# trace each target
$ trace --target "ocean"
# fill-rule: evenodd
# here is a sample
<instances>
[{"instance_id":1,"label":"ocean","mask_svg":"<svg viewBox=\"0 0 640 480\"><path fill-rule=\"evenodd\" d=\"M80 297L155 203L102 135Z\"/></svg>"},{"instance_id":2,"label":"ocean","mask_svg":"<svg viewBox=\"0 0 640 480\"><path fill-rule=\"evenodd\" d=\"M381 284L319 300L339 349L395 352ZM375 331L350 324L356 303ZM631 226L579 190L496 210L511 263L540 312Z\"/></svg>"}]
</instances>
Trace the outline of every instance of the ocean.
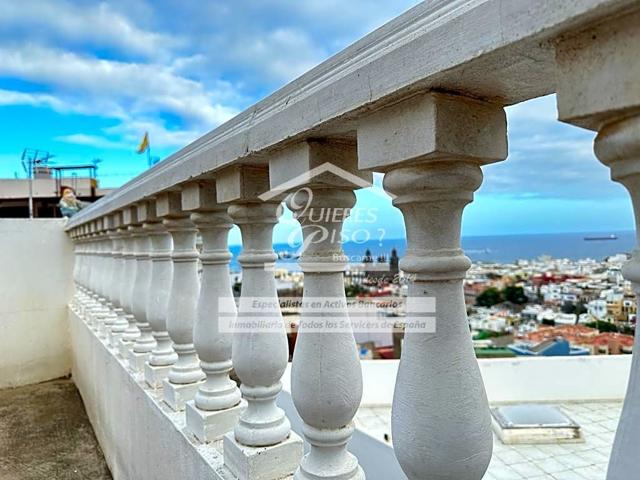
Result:
<instances>
[{"instance_id":1,"label":"ocean","mask_svg":"<svg viewBox=\"0 0 640 480\"><path fill-rule=\"evenodd\" d=\"M566 258L574 260L589 258L600 260L619 253L630 253L635 247L635 232L631 231L596 233L592 232L570 233L481 236L462 237L462 246L466 254L474 261L508 263L521 259L534 259L544 255L556 258ZM374 259L380 255L389 256L392 249L396 249L401 258L406 249L406 239L386 239L381 241L374 240L362 243L348 242L342 246L346 254L354 263L363 257L368 248ZM238 271L237 255L241 250L241 246L231 246L230 249L234 257L230 266L233 271ZM295 259L278 260L278 266L296 270L298 265ZM296 251L287 244L275 244L274 248L278 253ZM618 237L614 240L584 240L589 236L607 236L612 234Z\"/></svg>"}]
</instances>

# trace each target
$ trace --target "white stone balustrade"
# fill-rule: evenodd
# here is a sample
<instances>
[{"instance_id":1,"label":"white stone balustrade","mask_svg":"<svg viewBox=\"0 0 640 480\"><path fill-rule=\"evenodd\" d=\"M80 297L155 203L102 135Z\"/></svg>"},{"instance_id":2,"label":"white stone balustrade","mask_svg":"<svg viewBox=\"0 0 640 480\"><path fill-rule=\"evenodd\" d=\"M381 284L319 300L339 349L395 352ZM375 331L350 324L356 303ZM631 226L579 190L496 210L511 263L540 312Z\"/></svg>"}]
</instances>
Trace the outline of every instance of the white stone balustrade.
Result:
<instances>
[{"instance_id":1,"label":"white stone balustrade","mask_svg":"<svg viewBox=\"0 0 640 480\"><path fill-rule=\"evenodd\" d=\"M156 345L147 316L148 297L151 286L151 259L150 255L151 241L148 232L148 225L160 222L155 215L155 204L148 202L141 202L137 207L137 216L141 224L135 236L136 275L133 290L133 313L136 320L136 326L139 332L128 358L129 366L136 371L142 371L147 358Z\"/></svg>"},{"instance_id":2,"label":"white stone balustrade","mask_svg":"<svg viewBox=\"0 0 640 480\"><path fill-rule=\"evenodd\" d=\"M351 329L331 327L349 322L344 287L344 272L347 262L341 244L342 223L347 219L356 200L353 190L371 185L372 174L357 171L357 154L355 143L327 142L316 141L299 144L270 159L270 180L272 193L287 185L289 194L287 204L301 225L303 236L303 248L299 263L304 275L303 308L301 314L291 372L292 396L297 410L304 422L303 430L305 438L310 444L310 451L302 460L294 479L365 479L364 474L355 457L346 450L354 429L353 420L362 396L362 376L356 343ZM309 305L327 300L339 307L315 309ZM317 172L309 178L300 179L296 172ZM318 322L323 324L319 331Z\"/></svg>"},{"instance_id":3,"label":"white stone balustrade","mask_svg":"<svg viewBox=\"0 0 640 480\"><path fill-rule=\"evenodd\" d=\"M84 226L77 229L76 238L77 246L74 269L77 278L76 283L75 301L74 302L78 313L84 316L84 307L86 300L86 296L85 275L87 254L86 256L87 245L86 238L84 234Z\"/></svg>"},{"instance_id":4,"label":"white stone balustrade","mask_svg":"<svg viewBox=\"0 0 640 480\"><path fill-rule=\"evenodd\" d=\"M124 309L124 297L126 285L125 277L126 273L126 266L124 254L125 244L125 238L127 234L127 230L122 221L121 212L119 212L119 220L114 237L114 249L113 253L114 267L112 282L113 295L112 300L116 317L108 333L108 342L110 347L119 351L120 340L128 325Z\"/></svg>"},{"instance_id":5,"label":"white stone balustrade","mask_svg":"<svg viewBox=\"0 0 640 480\"><path fill-rule=\"evenodd\" d=\"M96 302L96 306L93 312L93 320L92 318L93 327L100 337L103 333L104 329L103 323L108 312L106 305L106 300L104 292L105 276L107 269L107 243L108 237L105 227L106 217L97 222L97 227L95 247L96 262L93 288Z\"/></svg>"},{"instance_id":6,"label":"white stone balustrade","mask_svg":"<svg viewBox=\"0 0 640 480\"><path fill-rule=\"evenodd\" d=\"M140 231L140 225L137 219L137 206L133 206L123 210L123 223L127 226L127 231L123 238L123 248L124 270L120 295L121 305L124 311L124 317L127 322L127 326L122 334L118 347L121 358L127 359L131 350L140 333L136 325L136 320L134 314L134 290L137 271L136 246L136 238Z\"/></svg>"},{"instance_id":7,"label":"white stone balustrade","mask_svg":"<svg viewBox=\"0 0 640 480\"><path fill-rule=\"evenodd\" d=\"M156 197L156 207L158 216L163 217L163 222L173 240L173 250L171 256L173 267L172 280L167 310L167 329L178 359L171 367L163 384L164 401L175 411L184 410L186 402L193 398L204 376L200 366L193 342L193 328L197 314L196 310L199 291L198 264L198 253L196 249L196 240L197 230L182 206L182 196L178 191Z\"/></svg>"},{"instance_id":8,"label":"white stone balustrade","mask_svg":"<svg viewBox=\"0 0 640 480\"><path fill-rule=\"evenodd\" d=\"M89 324L103 325L112 345L129 347L145 344L145 379L174 410L182 410L187 402L186 428L201 441L215 443L197 448L224 453L211 477L271 480L292 475L299 480L378 478L347 450L354 444L352 420L360 402L362 380L353 333L309 332L306 321L349 318L345 309L328 312L303 311L291 372L292 398L310 449L303 458L302 443L276 402L289 353L274 280L273 230L284 195L297 192L287 202L302 224L306 245L299 263L305 274L304 297L344 298L342 250L337 239L354 200L353 190L370 180L370 172L385 173L384 187L404 216L408 247L400 266L410 280L405 338L394 394L392 418L394 452L408 479L481 480L491 459L493 442L487 398L470 339L462 286L470 262L459 245L463 211L482 182L482 166L507 157L505 106L555 92L561 121L596 131L595 154L628 191L640 224L640 5L632 0L579 0L572 2L460 2L444 1L424 2L222 126L183 149L132 182L74 216L66 227L76 244L74 310ZM606 479L623 480L636 477L640 424L640 341L637 336L628 392ZM242 294L232 335L221 331L220 305L229 302L228 315L234 316L228 268L227 233L233 221L242 233ZM622 272L640 296L640 246ZM315 218L304 207L345 211L341 217ZM253 319L268 320L271 331L241 329ZM201 283L198 278L197 231L203 238ZM229 374L232 365L241 382L242 404ZM254 297L262 300L262 309L251 308ZM325 230L331 234L314 243ZM138 235L134 254L132 235Z\"/></svg>"},{"instance_id":9,"label":"white stone balustrade","mask_svg":"<svg viewBox=\"0 0 640 480\"><path fill-rule=\"evenodd\" d=\"M98 231L101 220L92 221L90 237L90 266L88 269L88 291L89 299L87 320L92 329L97 330L97 317L101 310L101 305L99 301L99 296L97 292L98 286L98 280L100 273L100 262L99 247L100 235Z\"/></svg>"},{"instance_id":10,"label":"white stone balustrade","mask_svg":"<svg viewBox=\"0 0 640 480\"><path fill-rule=\"evenodd\" d=\"M460 232L463 209L483 180L479 165L506 158L506 121L502 107L466 98L441 94L426 94L377 112L363 120L358 131L358 148L360 167L385 169L384 189L394 197L393 204L401 210L405 219L408 252L401 260L400 269L412 276L407 299L407 322L392 411L392 429L396 455L408 479L447 478L462 480L481 480L491 460L493 441L488 403L473 348L466 313L462 282L471 263L460 248Z\"/></svg>"},{"instance_id":11,"label":"white stone balustrade","mask_svg":"<svg viewBox=\"0 0 640 480\"><path fill-rule=\"evenodd\" d=\"M202 441L212 441L222 437L226 433L233 430L244 407L238 385L228 377L232 367L232 327L235 320L236 307L231 288L229 273L229 263L232 258L227 246L229 230L233 227L227 212L227 207L218 204L214 181L203 181L189 184L183 188L182 205L185 211L192 211L191 219L199 231L202 238L202 249L200 256L202 267L201 282L197 306L197 315L194 327L194 345L200 361L200 365L205 375L205 382L201 383L193 401L188 402L186 408L186 419L189 430Z\"/></svg>"},{"instance_id":12,"label":"white stone balustrade","mask_svg":"<svg viewBox=\"0 0 640 480\"><path fill-rule=\"evenodd\" d=\"M263 169L241 167L224 173L217 178L217 200L221 203L231 203L228 212L234 223L239 226L242 236L243 250L238 259L242 269L242 286L236 326L258 320L267 322L269 326L266 330L236 327L233 335L232 358L235 371L240 380L242 396L248 404L233 431L224 437L225 465L242 480L251 480L259 478L277 479L292 473L297 467L302 451L301 440L291 430L290 423L283 410L276 405L276 398L282 388L281 378L284 373L288 359L288 343L278 300L273 269L277 257L272 246L272 233L279 216L279 202L261 202L257 196L269 189L268 173ZM254 305L254 300L260 301L263 307L258 309Z\"/></svg>"},{"instance_id":13,"label":"white stone balustrade","mask_svg":"<svg viewBox=\"0 0 640 480\"><path fill-rule=\"evenodd\" d=\"M100 339L107 340L112 324L117 320L117 315L114 311L113 298L114 292L112 288L113 276L115 268L115 261L113 255L115 247L114 243L117 235L116 217L113 214L105 218L105 237L105 246L103 254L105 267L103 268L101 292L104 299L104 311L99 330Z\"/></svg>"},{"instance_id":14,"label":"white stone balustrade","mask_svg":"<svg viewBox=\"0 0 640 480\"><path fill-rule=\"evenodd\" d=\"M637 297L640 302L640 83L640 57L638 53L640 42L640 11L564 37L556 44L556 58L559 70L557 96L559 117L562 121L597 131L593 149L598 159L610 169L612 179L625 187L630 195L634 211L638 245L623 270L624 277L631 282ZM636 333L629 384L610 459L607 480L623 480L637 476L638 466L637 456L640 443L640 336Z\"/></svg>"},{"instance_id":15,"label":"white stone balustrade","mask_svg":"<svg viewBox=\"0 0 640 480\"><path fill-rule=\"evenodd\" d=\"M171 367L176 362L177 357L167 330L166 320L173 273L173 264L171 258L171 254L173 247L171 236L162 222L146 222L143 227L147 232L150 238L151 246L150 256L151 262L151 280L147 298L146 313L153 337L156 343L148 358L145 368L145 380L151 387L158 388L162 385L162 381L166 378Z\"/></svg>"}]
</instances>

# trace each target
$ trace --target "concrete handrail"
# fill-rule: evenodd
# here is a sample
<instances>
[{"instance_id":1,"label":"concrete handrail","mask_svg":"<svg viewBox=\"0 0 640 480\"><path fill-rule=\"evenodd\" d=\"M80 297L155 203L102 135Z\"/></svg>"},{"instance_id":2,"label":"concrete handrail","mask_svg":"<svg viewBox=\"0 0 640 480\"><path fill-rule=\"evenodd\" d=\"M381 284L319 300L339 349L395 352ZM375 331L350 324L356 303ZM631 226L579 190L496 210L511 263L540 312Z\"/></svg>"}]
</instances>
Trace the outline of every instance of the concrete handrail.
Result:
<instances>
[{"instance_id":1,"label":"concrete handrail","mask_svg":"<svg viewBox=\"0 0 640 480\"><path fill-rule=\"evenodd\" d=\"M262 162L260 155L302 139L323 136L355 137L354 132L360 117L369 112L421 91L434 90L462 93L469 96L486 99L502 105L510 105L555 91L555 57L553 41L565 32L579 30L603 18L622 13L638 4L633 0L552 0L537 3L526 0L437 0L420 4L386 24L222 125L188 145L73 217L67 226L68 230L193 179L201 177L241 161Z\"/></svg>"}]
</instances>

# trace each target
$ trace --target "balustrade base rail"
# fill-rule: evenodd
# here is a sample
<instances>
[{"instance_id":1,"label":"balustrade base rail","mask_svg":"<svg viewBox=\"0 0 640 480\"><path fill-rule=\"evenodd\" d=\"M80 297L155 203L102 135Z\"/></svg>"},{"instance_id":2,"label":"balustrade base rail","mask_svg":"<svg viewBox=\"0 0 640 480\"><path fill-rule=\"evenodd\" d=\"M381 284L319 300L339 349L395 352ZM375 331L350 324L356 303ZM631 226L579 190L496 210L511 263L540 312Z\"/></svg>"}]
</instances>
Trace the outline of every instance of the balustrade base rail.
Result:
<instances>
[{"instance_id":1,"label":"balustrade base rail","mask_svg":"<svg viewBox=\"0 0 640 480\"><path fill-rule=\"evenodd\" d=\"M73 354L72 376L82 397L87 413L114 479L157 480L183 478L199 478L229 480L236 479L224 465L222 439L205 445L187 430L185 411L172 411L163 401L163 389L153 389L145 381L143 372L132 372L125 360L117 356L78 315L69 308L69 321ZM357 456L362 467L372 473L368 478L375 480L379 478L405 478L390 446L356 429L348 450ZM288 389L290 372L286 372L284 384L288 387L279 394L278 403L291 421L292 431L302 435L302 421L296 411Z\"/></svg>"},{"instance_id":2,"label":"balustrade base rail","mask_svg":"<svg viewBox=\"0 0 640 480\"><path fill-rule=\"evenodd\" d=\"M207 445L200 443L184 429L186 425L184 412L173 412L162 402L162 390L152 390L145 382L143 373L132 373L126 365L126 361L116 356L98 337L96 333L73 311L69 310L69 320L73 350L73 379L82 397L87 413L114 479L119 480L154 480L183 478L229 480L234 477L223 467L222 441Z\"/></svg>"}]
</instances>

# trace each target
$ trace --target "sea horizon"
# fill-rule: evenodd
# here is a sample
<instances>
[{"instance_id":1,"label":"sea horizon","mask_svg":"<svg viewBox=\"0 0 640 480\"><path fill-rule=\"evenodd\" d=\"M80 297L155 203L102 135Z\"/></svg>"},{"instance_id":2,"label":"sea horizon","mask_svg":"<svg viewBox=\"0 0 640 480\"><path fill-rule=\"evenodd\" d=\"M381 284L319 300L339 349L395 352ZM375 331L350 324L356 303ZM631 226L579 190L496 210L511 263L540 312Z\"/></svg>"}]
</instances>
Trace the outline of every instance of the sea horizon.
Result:
<instances>
[{"instance_id":1,"label":"sea horizon","mask_svg":"<svg viewBox=\"0 0 640 480\"><path fill-rule=\"evenodd\" d=\"M474 262L512 263L518 260L532 260L544 256L574 260L589 258L601 260L613 255L631 253L636 244L635 231L631 230L621 231L598 231L551 233L506 234L463 236L461 241L464 252ZM358 263L368 249L374 259L382 255L388 257L394 247L399 257L403 256L406 250L406 238L396 238L394 239L370 240L363 242L345 242L343 248L351 263ZM294 253L300 245L291 246L285 243L276 243L273 248L278 254ZM297 261L293 259L278 259L277 266L297 270ZM234 257L231 263L232 270L238 270L237 256L241 249L241 245L231 245L230 249ZM615 240L585 240L585 237L599 237L615 235Z\"/></svg>"}]
</instances>

